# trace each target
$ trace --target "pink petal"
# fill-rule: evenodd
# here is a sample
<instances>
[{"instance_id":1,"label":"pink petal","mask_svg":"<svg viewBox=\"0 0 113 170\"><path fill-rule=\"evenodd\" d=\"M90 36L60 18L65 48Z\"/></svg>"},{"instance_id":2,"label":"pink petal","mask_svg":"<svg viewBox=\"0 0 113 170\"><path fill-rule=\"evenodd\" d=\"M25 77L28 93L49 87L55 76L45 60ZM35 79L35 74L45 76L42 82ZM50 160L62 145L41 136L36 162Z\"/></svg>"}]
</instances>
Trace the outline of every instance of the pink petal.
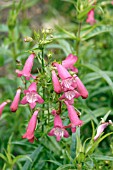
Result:
<instances>
[{"instance_id":1,"label":"pink petal","mask_svg":"<svg viewBox=\"0 0 113 170\"><path fill-rule=\"evenodd\" d=\"M37 91L37 87L36 82L32 82L34 83L31 83L29 87L28 88L28 89L30 92L35 91Z\"/></svg>"},{"instance_id":2,"label":"pink petal","mask_svg":"<svg viewBox=\"0 0 113 170\"><path fill-rule=\"evenodd\" d=\"M26 77L30 77L28 76L31 72L31 70L33 66L33 62L35 57L35 53L32 53L28 58L26 61L22 71L23 71L24 77L26 74Z\"/></svg>"},{"instance_id":3,"label":"pink petal","mask_svg":"<svg viewBox=\"0 0 113 170\"><path fill-rule=\"evenodd\" d=\"M73 128L77 126L81 126L83 123L84 122L80 120L77 114L77 113L72 105L70 105L66 100L65 103L67 106L69 118L71 122Z\"/></svg>"},{"instance_id":4,"label":"pink petal","mask_svg":"<svg viewBox=\"0 0 113 170\"><path fill-rule=\"evenodd\" d=\"M69 135L68 131L64 129L64 137L67 138L69 137Z\"/></svg>"},{"instance_id":5,"label":"pink petal","mask_svg":"<svg viewBox=\"0 0 113 170\"><path fill-rule=\"evenodd\" d=\"M45 102L44 101L40 95L38 93L37 96L37 102L41 104Z\"/></svg>"},{"instance_id":6,"label":"pink petal","mask_svg":"<svg viewBox=\"0 0 113 170\"><path fill-rule=\"evenodd\" d=\"M36 102L32 103L29 103L31 109L35 108L36 104Z\"/></svg>"},{"instance_id":7,"label":"pink petal","mask_svg":"<svg viewBox=\"0 0 113 170\"><path fill-rule=\"evenodd\" d=\"M68 78L71 77L70 73L66 70L68 69L66 69L60 64L55 63L54 65L57 67L59 77L63 80Z\"/></svg>"},{"instance_id":8,"label":"pink petal","mask_svg":"<svg viewBox=\"0 0 113 170\"><path fill-rule=\"evenodd\" d=\"M94 9L90 10L88 13L88 17L86 21L88 23L90 23L90 25L93 25L96 21L94 18Z\"/></svg>"},{"instance_id":9,"label":"pink petal","mask_svg":"<svg viewBox=\"0 0 113 170\"><path fill-rule=\"evenodd\" d=\"M78 57L73 55L74 54L69 54L67 58L66 59L62 61L62 65L67 69L69 69L77 73L78 71L78 69L73 66L76 62L78 59Z\"/></svg>"},{"instance_id":10,"label":"pink petal","mask_svg":"<svg viewBox=\"0 0 113 170\"><path fill-rule=\"evenodd\" d=\"M50 136L54 136L54 128L47 134Z\"/></svg>"},{"instance_id":11,"label":"pink petal","mask_svg":"<svg viewBox=\"0 0 113 170\"><path fill-rule=\"evenodd\" d=\"M88 96L88 91L87 90L80 79L77 77L76 76L77 87L77 91L81 94L82 98L86 99Z\"/></svg>"},{"instance_id":12,"label":"pink petal","mask_svg":"<svg viewBox=\"0 0 113 170\"><path fill-rule=\"evenodd\" d=\"M18 77L21 77L23 74L23 72L19 70L14 71L18 74Z\"/></svg>"},{"instance_id":13,"label":"pink petal","mask_svg":"<svg viewBox=\"0 0 113 170\"><path fill-rule=\"evenodd\" d=\"M26 100L26 96L24 96L20 103L24 105L28 103L27 98Z\"/></svg>"},{"instance_id":14,"label":"pink petal","mask_svg":"<svg viewBox=\"0 0 113 170\"><path fill-rule=\"evenodd\" d=\"M26 132L23 136L23 138L26 138L31 142L35 141L34 140L34 132L36 127L37 121L38 110L36 110L33 114L28 124Z\"/></svg>"},{"instance_id":15,"label":"pink petal","mask_svg":"<svg viewBox=\"0 0 113 170\"><path fill-rule=\"evenodd\" d=\"M62 128L63 126L62 121L60 117L60 115L56 115L54 119L54 127L58 127Z\"/></svg>"},{"instance_id":16,"label":"pink petal","mask_svg":"<svg viewBox=\"0 0 113 170\"><path fill-rule=\"evenodd\" d=\"M1 116L4 108L7 104L7 102L2 102L4 103L0 104L0 116Z\"/></svg>"},{"instance_id":17,"label":"pink petal","mask_svg":"<svg viewBox=\"0 0 113 170\"><path fill-rule=\"evenodd\" d=\"M54 70L52 70L52 80L54 88L54 91L57 93L61 93L62 90L61 87L60 83L56 74Z\"/></svg>"},{"instance_id":18,"label":"pink petal","mask_svg":"<svg viewBox=\"0 0 113 170\"><path fill-rule=\"evenodd\" d=\"M52 115L56 116L57 112L54 108L51 113Z\"/></svg>"},{"instance_id":19,"label":"pink petal","mask_svg":"<svg viewBox=\"0 0 113 170\"><path fill-rule=\"evenodd\" d=\"M102 124L97 128L97 133L95 137L94 138L95 142L97 140L104 130L109 124L110 123L106 122Z\"/></svg>"},{"instance_id":20,"label":"pink petal","mask_svg":"<svg viewBox=\"0 0 113 170\"><path fill-rule=\"evenodd\" d=\"M77 132L76 131L76 127L71 127L72 134L73 133Z\"/></svg>"},{"instance_id":21,"label":"pink petal","mask_svg":"<svg viewBox=\"0 0 113 170\"><path fill-rule=\"evenodd\" d=\"M13 101L10 107L10 110L13 112L15 112L18 108L19 103L20 99L21 89L19 89L21 88L17 89L17 91Z\"/></svg>"},{"instance_id":22,"label":"pink petal","mask_svg":"<svg viewBox=\"0 0 113 170\"><path fill-rule=\"evenodd\" d=\"M57 141L60 141L61 140L61 136L59 135L57 135L56 138Z\"/></svg>"}]
</instances>

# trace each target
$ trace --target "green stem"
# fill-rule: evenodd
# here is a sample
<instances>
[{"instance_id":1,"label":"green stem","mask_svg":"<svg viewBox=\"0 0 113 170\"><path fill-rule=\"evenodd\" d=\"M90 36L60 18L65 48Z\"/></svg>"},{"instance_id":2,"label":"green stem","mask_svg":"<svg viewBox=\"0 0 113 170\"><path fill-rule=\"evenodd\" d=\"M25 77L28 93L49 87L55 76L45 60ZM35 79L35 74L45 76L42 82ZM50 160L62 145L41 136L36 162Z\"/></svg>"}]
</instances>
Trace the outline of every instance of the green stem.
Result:
<instances>
[{"instance_id":1,"label":"green stem","mask_svg":"<svg viewBox=\"0 0 113 170\"><path fill-rule=\"evenodd\" d=\"M77 57L79 55L79 51L80 41L81 39L80 34L82 23L80 21L78 28L78 32L76 44L76 51Z\"/></svg>"},{"instance_id":2,"label":"green stem","mask_svg":"<svg viewBox=\"0 0 113 170\"><path fill-rule=\"evenodd\" d=\"M45 78L44 74L45 76L45 72L44 59L44 48L42 48L42 59L41 57L42 61L42 73ZM43 98L45 102L45 80L43 80ZM43 103L43 104L42 108L43 106L42 118L43 120L44 116L45 103ZM44 125L42 125L42 130L44 133Z\"/></svg>"},{"instance_id":3,"label":"green stem","mask_svg":"<svg viewBox=\"0 0 113 170\"><path fill-rule=\"evenodd\" d=\"M14 37L15 39L14 30L15 29L11 30L12 43L12 48L13 58L15 62L16 60L16 55L15 42Z\"/></svg>"}]
</instances>

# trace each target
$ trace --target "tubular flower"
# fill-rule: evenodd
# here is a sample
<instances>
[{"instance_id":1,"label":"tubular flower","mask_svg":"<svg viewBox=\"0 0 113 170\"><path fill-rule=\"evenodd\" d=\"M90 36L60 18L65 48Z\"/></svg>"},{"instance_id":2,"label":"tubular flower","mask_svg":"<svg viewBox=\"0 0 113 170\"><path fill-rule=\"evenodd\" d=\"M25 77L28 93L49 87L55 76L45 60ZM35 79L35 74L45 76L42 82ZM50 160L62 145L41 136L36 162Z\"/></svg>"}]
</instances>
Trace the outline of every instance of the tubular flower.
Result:
<instances>
[{"instance_id":1,"label":"tubular flower","mask_svg":"<svg viewBox=\"0 0 113 170\"><path fill-rule=\"evenodd\" d=\"M54 65L57 69L59 77L63 80L68 79L66 78L71 78L71 75L70 74L65 67L64 68L61 64L55 63L53 63L53 67Z\"/></svg>"},{"instance_id":2,"label":"tubular flower","mask_svg":"<svg viewBox=\"0 0 113 170\"><path fill-rule=\"evenodd\" d=\"M89 23L91 24L89 25L93 25L96 21L94 18L94 9L93 9L88 12L88 16L86 22Z\"/></svg>"},{"instance_id":3,"label":"tubular flower","mask_svg":"<svg viewBox=\"0 0 113 170\"><path fill-rule=\"evenodd\" d=\"M88 96L88 92L81 80L80 80L78 76L75 76L75 78L77 85L77 91L81 94L82 98L86 99Z\"/></svg>"},{"instance_id":4,"label":"tubular flower","mask_svg":"<svg viewBox=\"0 0 113 170\"><path fill-rule=\"evenodd\" d=\"M1 104L0 105L0 118L2 114L2 112L4 108L7 104L9 102L6 101Z\"/></svg>"},{"instance_id":5,"label":"tubular flower","mask_svg":"<svg viewBox=\"0 0 113 170\"><path fill-rule=\"evenodd\" d=\"M19 88L18 88L16 94L12 103L10 107L10 109L13 113L14 112L18 109L18 105L20 100L21 89Z\"/></svg>"},{"instance_id":6,"label":"tubular flower","mask_svg":"<svg viewBox=\"0 0 113 170\"><path fill-rule=\"evenodd\" d=\"M41 105L44 101L40 95L38 94L36 90L37 90L36 82L35 82L31 83L31 84L28 88L28 90L24 90L24 92L25 96L23 98L20 103L24 105L28 103L29 103L31 109L32 109L36 106L36 102L40 103Z\"/></svg>"},{"instance_id":7,"label":"tubular flower","mask_svg":"<svg viewBox=\"0 0 113 170\"><path fill-rule=\"evenodd\" d=\"M94 136L94 141L96 141L100 136L104 130L108 125L113 124L111 120L107 121L109 122L105 122L100 125L99 126L97 129L97 133L95 137Z\"/></svg>"},{"instance_id":8,"label":"tubular flower","mask_svg":"<svg viewBox=\"0 0 113 170\"><path fill-rule=\"evenodd\" d=\"M31 75L31 71L32 69L35 56L35 53L32 53L28 58L25 63L24 68L23 66L23 70L19 71L21 70L16 70L16 72L18 75L18 77L25 76L27 81L28 80L31 78L31 77L35 79L35 76Z\"/></svg>"},{"instance_id":9,"label":"tubular flower","mask_svg":"<svg viewBox=\"0 0 113 170\"><path fill-rule=\"evenodd\" d=\"M79 119L78 115L77 114L77 113L72 105L70 105L66 100L65 103L67 107L68 111L68 115L71 123L71 129L73 134L76 130L76 126L81 126L83 123L83 121Z\"/></svg>"},{"instance_id":10,"label":"tubular flower","mask_svg":"<svg viewBox=\"0 0 113 170\"><path fill-rule=\"evenodd\" d=\"M36 110L33 114L28 124L26 132L22 137L23 138L27 138L29 142L33 143L34 141L34 132L36 127L37 121L38 110Z\"/></svg>"},{"instance_id":11,"label":"tubular flower","mask_svg":"<svg viewBox=\"0 0 113 170\"><path fill-rule=\"evenodd\" d=\"M54 70L52 70L52 80L54 88L54 91L57 93L61 93L62 90L61 87L60 83L56 74Z\"/></svg>"},{"instance_id":12,"label":"tubular flower","mask_svg":"<svg viewBox=\"0 0 113 170\"><path fill-rule=\"evenodd\" d=\"M75 64L78 59L77 56L72 55L74 54L69 54L67 58L66 59L62 61L62 66L66 68L66 69L70 69L72 71L76 73L78 73L78 69L75 67L74 66L74 62Z\"/></svg>"},{"instance_id":13,"label":"tubular flower","mask_svg":"<svg viewBox=\"0 0 113 170\"><path fill-rule=\"evenodd\" d=\"M69 136L67 129L66 131L62 123L62 121L60 117L61 116L56 114L56 110L53 110L52 113L55 117L54 118L54 126L50 132L47 134L50 136L56 136L56 140L59 141L60 141L62 137L68 138Z\"/></svg>"}]
</instances>

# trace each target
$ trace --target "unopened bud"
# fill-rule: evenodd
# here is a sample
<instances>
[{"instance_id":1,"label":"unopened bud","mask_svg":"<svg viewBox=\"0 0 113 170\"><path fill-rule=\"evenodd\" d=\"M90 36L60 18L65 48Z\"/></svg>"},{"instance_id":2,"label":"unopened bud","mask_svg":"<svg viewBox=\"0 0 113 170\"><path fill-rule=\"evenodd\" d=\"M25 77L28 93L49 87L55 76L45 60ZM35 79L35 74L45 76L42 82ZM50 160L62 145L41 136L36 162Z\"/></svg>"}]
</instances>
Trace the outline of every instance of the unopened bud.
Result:
<instances>
[{"instance_id":1,"label":"unopened bud","mask_svg":"<svg viewBox=\"0 0 113 170\"><path fill-rule=\"evenodd\" d=\"M24 41L27 42L32 42L34 40L32 38L27 36L27 37L24 38Z\"/></svg>"}]
</instances>

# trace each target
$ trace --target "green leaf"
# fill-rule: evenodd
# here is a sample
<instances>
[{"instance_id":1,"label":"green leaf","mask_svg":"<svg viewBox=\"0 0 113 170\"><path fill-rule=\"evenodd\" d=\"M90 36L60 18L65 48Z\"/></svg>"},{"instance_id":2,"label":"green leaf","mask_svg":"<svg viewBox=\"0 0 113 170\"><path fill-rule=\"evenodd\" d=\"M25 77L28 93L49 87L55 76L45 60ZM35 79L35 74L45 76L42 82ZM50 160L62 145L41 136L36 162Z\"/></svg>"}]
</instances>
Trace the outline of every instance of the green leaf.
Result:
<instances>
[{"instance_id":1,"label":"green leaf","mask_svg":"<svg viewBox=\"0 0 113 170\"><path fill-rule=\"evenodd\" d=\"M65 52L66 56L71 53L72 53L72 50L70 44L65 40L58 40L58 42L63 50Z\"/></svg>"},{"instance_id":2,"label":"green leaf","mask_svg":"<svg viewBox=\"0 0 113 170\"><path fill-rule=\"evenodd\" d=\"M97 160L104 160L107 161L105 160L113 161L113 157L109 156L99 155L94 155L93 158L95 158Z\"/></svg>"},{"instance_id":3,"label":"green leaf","mask_svg":"<svg viewBox=\"0 0 113 170\"><path fill-rule=\"evenodd\" d=\"M1 153L0 154L0 158L1 158L6 162L7 162L7 158Z\"/></svg>"},{"instance_id":4,"label":"green leaf","mask_svg":"<svg viewBox=\"0 0 113 170\"><path fill-rule=\"evenodd\" d=\"M86 16L91 9L95 8L94 4L93 6L89 6L82 11L81 10L77 17L79 20L83 19L85 16L86 18Z\"/></svg>"},{"instance_id":5,"label":"green leaf","mask_svg":"<svg viewBox=\"0 0 113 170\"><path fill-rule=\"evenodd\" d=\"M113 32L113 26L109 26L103 25L104 26L99 26L93 25L95 26L89 27L89 30L81 32L81 37L82 41L88 40L89 39L100 34L108 32Z\"/></svg>"},{"instance_id":6,"label":"green leaf","mask_svg":"<svg viewBox=\"0 0 113 170\"><path fill-rule=\"evenodd\" d=\"M32 160L29 156L25 155L18 155L20 156L16 156L13 160L13 164L17 163L19 161L25 161L25 159L29 159L32 163Z\"/></svg>"},{"instance_id":7,"label":"green leaf","mask_svg":"<svg viewBox=\"0 0 113 170\"><path fill-rule=\"evenodd\" d=\"M47 162L50 162L53 163L59 166L63 165L57 161L54 161L54 160L46 160ZM44 160L45 161L45 160Z\"/></svg>"},{"instance_id":8,"label":"green leaf","mask_svg":"<svg viewBox=\"0 0 113 170\"><path fill-rule=\"evenodd\" d=\"M91 64L83 64L84 67L86 67L100 75L101 77L102 78L107 82L110 87L110 88L113 94L113 83L111 79L106 73L107 72L105 72L97 67L98 66L95 66Z\"/></svg>"},{"instance_id":9,"label":"green leaf","mask_svg":"<svg viewBox=\"0 0 113 170\"><path fill-rule=\"evenodd\" d=\"M105 123L108 117L111 112L111 110L109 110L105 115L103 118L103 119Z\"/></svg>"},{"instance_id":10,"label":"green leaf","mask_svg":"<svg viewBox=\"0 0 113 170\"><path fill-rule=\"evenodd\" d=\"M76 138L77 134L76 133L72 133L72 140L70 148L70 154L71 158L73 158L74 159L76 155ZM77 129L78 129L78 128L77 127Z\"/></svg>"},{"instance_id":11,"label":"green leaf","mask_svg":"<svg viewBox=\"0 0 113 170\"><path fill-rule=\"evenodd\" d=\"M60 170L67 168L74 167L74 165L70 164L65 164L67 165L63 165L56 169L56 170ZM68 169L66 169L66 170L67 170Z\"/></svg>"},{"instance_id":12,"label":"green leaf","mask_svg":"<svg viewBox=\"0 0 113 170\"><path fill-rule=\"evenodd\" d=\"M68 35L70 38L71 39L75 39L76 41L76 37L74 33L70 32L59 26L56 26L57 30L61 33L59 34L64 33L64 35Z\"/></svg>"},{"instance_id":13,"label":"green leaf","mask_svg":"<svg viewBox=\"0 0 113 170\"><path fill-rule=\"evenodd\" d=\"M98 141L93 141L93 144L91 139L91 143L90 143L85 151L86 151L86 155L92 154L97 147L100 142L110 135L113 134L113 132L109 132L111 133L108 133L101 137L96 140Z\"/></svg>"},{"instance_id":14,"label":"green leaf","mask_svg":"<svg viewBox=\"0 0 113 170\"><path fill-rule=\"evenodd\" d=\"M85 124L89 122L92 118L93 121L95 116L96 118L102 116L106 114L110 109L109 107L102 107L97 109L93 111L92 111L88 113L89 112L87 111L88 114L87 114L83 116L82 115L82 119L85 123ZM87 109L86 108L86 110L87 110ZM84 127L84 124L83 125Z\"/></svg>"},{"instance_id":15,"label":"green leaf","mask_svg":"<svg viewBox=\"0 0 113 170\"><path fill-rule=\"evenodd\" d=\"M32 162L35 162L36 158L37 159L43 148L40 144L39 147L35 149L31 155L28 157L30 157L31 160L26 160L26 162L22 168L22 170L29 170L30 169L32 165L31 166L31 162L32 159Z\"/></svg>"}]
</instances>

